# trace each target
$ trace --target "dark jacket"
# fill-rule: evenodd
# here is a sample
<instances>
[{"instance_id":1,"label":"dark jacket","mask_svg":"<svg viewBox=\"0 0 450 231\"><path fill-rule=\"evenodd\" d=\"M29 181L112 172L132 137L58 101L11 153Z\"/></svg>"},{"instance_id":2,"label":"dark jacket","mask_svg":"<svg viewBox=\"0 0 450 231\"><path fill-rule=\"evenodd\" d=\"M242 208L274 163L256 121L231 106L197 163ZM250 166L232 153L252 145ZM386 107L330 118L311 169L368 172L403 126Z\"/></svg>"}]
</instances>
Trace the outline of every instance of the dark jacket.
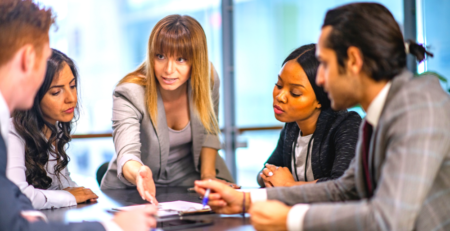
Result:
<instances>
[{"instance_id":1,"label":"dark jacket","mask_svg":"<svg viewBox=\"0 0 450 231\"><path fill-rule=\"evenodd\" d=\"M98 222L88 222L64 224L60 224L40 222L36 222L30 223L21 215L21 211L26 210L34 210L30 200L23 194L17 186L6 177L7 150L2 136L0 134L0 209L0 230L24 230L22 231L31 230L46 230L50 231L63 230L71 231L98 230L105 230L103 226Z\"/></svg>"},{"instance_id":2,"label":"dark jacket","mask_svg":"<svg viewBox=\"0 0 450 231\"><path fill-rule=\"evenodd\" d=\"M318 183L340 177L348 167L355 154L355 150L358 137L358 130L361 122L361 118L356 112L340 111L337 112L330 109L326 109L320 113L316 126L311 156L311 162L314 179L318 179ZM266 162L275 166L288 167L292 173L291 163L292 159L292 146L295 140L297 140L300 130L296 122L286 123L281 132L279 140L276 148L272 154ZM262 180L258 173L257 179L260 185L265 186Z\"/></svg>"}]
</instances>

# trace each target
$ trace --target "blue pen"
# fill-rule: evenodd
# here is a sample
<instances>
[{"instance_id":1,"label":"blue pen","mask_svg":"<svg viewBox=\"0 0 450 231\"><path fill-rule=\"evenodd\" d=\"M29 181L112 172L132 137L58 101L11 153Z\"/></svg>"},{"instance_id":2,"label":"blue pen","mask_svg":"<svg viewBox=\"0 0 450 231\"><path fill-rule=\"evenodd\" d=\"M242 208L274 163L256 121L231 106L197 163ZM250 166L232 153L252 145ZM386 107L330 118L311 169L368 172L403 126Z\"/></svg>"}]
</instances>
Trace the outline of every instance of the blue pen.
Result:
<instances>
[{"instance_id":1,"label":"blue pen","mask_svg":"<svg viewBox=\"0 0 450 231\"><path fill-rule=\"evenodd\" d=\"M205 208L205 207L208 203L210 191L209 187L206 191L206 192L203 198L202 205L203 203L203 208Z\"/></svg>"}]
</instances>

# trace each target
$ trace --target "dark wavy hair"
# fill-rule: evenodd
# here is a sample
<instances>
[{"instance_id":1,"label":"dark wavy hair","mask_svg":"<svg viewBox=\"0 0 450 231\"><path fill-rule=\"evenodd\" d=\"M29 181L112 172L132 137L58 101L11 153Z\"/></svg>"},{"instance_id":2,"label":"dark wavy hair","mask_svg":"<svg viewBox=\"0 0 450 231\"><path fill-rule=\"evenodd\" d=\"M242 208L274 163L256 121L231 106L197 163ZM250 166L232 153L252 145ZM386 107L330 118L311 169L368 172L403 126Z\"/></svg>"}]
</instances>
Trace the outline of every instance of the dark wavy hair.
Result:
<instances>
[{"instance_id":1,"label":"dark wavy hair","mask_svg":"<svg viewBox=\"0 0 450 231\"><path fill-rule=\"evenodd\" d=\"M316 77L319 65L320 64L318 60L315 55L316 49L316 44L309 44L300 47L295 50L290 54L288 56L283 62L282 66L287 62L295 59L298 64L302 67L305 72L312 87L316 96L316 98L321 105L321 110L324 110L330 108L331 103L328 97L323 88L316 84Z\"/></svg>"},{"instance_id":2,"label":"dark wavy hair","mask_svg":"<svg viewBox=\"0 0 450 231\"><path fill-rule=\"evenodd\" d=\"M76 87L78 87L78 73L73 61L63 53L55 49L52 49L52 54L47 63L47 68L45 78L43 83L34 99L33 105L31 109L24 111L15 111L13 114L13 123L17 133L25 140L25 155L26 177L27 182L36 188L45 189L50 187L52 180L47 174L46 165L49 159L49 152L53 153L57 163L54 167L54 173L60 182L59 175L68 164L70 159L66 152L66 144L70 143L71 137L72 123L77 120L79 113L79 107L77 102L75 109L74 119L70 122L57 122L56 125L46 121L40 106L41 101L49 89L53 80L60 72L66 63L69 66L75 78ZM51 137L47 140L43 132L45 127L51 131Z\"/></svg>"}]
</instances>

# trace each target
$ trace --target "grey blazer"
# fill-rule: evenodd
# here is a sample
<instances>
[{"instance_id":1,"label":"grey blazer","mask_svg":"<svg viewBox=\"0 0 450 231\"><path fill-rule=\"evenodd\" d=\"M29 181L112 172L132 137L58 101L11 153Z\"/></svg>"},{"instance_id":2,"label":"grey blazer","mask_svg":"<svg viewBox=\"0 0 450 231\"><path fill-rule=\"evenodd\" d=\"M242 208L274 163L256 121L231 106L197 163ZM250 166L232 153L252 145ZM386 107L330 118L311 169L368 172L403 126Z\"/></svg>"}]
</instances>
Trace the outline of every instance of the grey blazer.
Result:
<instances>
[{"instance_id":1,"label":"grey blazer","mask_svg":"<svg viewBox=\"0 0 450 231\"><path fill-rule=\"evenodd\" d=\"M169 141L169 134L163 102L159 90L157 91L158 97L157 107L158 111L157 128L154 127L147 110L144 95L145 91L144 87L133 83L125 83L116 87L113 96L113 114L112 118L113 126L113 137L116 153L109 165L106 173L101 183L101 189L113 189L131 187L135 186L123 177L122 168L126 161L131 160L135 160L149 167L152 171L155 184L161 185L158 181L165 172L168 159L170 146ZM190 123L192 134L192 152L196 171L200 173L200 154L202 147L208 147L216 149L220 149L221 145L218 135L212 135L207 133L197 115L192 97L192 88L188 80L188 94L190 113ZM216 162L216 167L217 177L233 182L234 181L222 158L217 155ZM216 115L218 115L219 95L219 90L220 82L217 72L214 71L214 84L212 90L212 99Z\"/></svg>"},{"instance_id":2,"label":"grey blazer","mask_svg":"<svg viewBox=\"0 0 450 231\"><path fill-rule=\"evenodd\" d=\"M393 79L391 87L377 127L373 134L369 150L369 166L373 166L371 170L376 189L372 198L368 199L364 183L362 159L362 126L360 127L359 138L356 151L356 156L349 168L340 179L321 183L288 188L276 188L267 190L268 198L282 201L290 205L298 203L313 203L304 218L304 230L450 230L450 97L442 88L437 78L429 75L416 78L409 71L405 71ZM345 201L345 203L328 203Z\"/></svg>"}]
</instances>

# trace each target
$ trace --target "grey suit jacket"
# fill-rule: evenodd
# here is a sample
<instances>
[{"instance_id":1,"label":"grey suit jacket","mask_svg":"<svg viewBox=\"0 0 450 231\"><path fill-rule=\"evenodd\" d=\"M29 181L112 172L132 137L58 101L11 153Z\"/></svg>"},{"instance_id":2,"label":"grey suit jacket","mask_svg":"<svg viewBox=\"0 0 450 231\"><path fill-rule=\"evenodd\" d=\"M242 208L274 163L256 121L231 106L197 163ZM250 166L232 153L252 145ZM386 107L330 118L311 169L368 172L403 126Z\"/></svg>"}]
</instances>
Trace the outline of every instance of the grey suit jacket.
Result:
<instances>
[{"instance_id":1,"label":"grey suit jacket","mask_svg":"<svg viewBox=\"0 0 450 231\"><path fill-rule=\"evenodd\" d=\"M135 160L149 167L152 171L155 184L160 184L158 180L164 174L168 159L170 146L169 141L169 134L163 102L158 89L158 100L157 104L158 114L157 125L155 129L147 110L144 95L145 91L144 87L133 83L125 83L116 87L113 96L113 136L116 152L101 183L101 189L107 189L124 188L134 186L123 177L122 170L122 166L130 159ZM192 152L196 171L200 173L200 165L199 160L202 147L208 147L216 149L220 149L221 146L218 135L208 134L197 115L192 97L192 88L188 80L188 92L192 138ZM221 157L217 155L216 162L216 168L217 176L230 182L234 182L229 171ZM217 72L214 71L214 85L212 91L212 99L216 115L218 115L220 81Z\"/></svg>"},{"instance_id":2,"label":"grey suit jacket","mask_svg":"<svg viewBox=\"0 0 450 231\"><path fill-rule=\"evenodd\" d=\"M373 134L369 150L369 166L374 166L370 170L376 187L372 198L367 198L367 194L364 184L362 161L362 125L359 134L356 155L349 168L339 179L322 183L288 188L280 188L268 189L268 198L282 201L290 205L298 203L313 203L304 218L304 230L450 230L450 97L442 88L436 76L424 76L414 79L412 73L405 71L393 79L391 87L377 127Z\"/></svg>"}]
</instances>

